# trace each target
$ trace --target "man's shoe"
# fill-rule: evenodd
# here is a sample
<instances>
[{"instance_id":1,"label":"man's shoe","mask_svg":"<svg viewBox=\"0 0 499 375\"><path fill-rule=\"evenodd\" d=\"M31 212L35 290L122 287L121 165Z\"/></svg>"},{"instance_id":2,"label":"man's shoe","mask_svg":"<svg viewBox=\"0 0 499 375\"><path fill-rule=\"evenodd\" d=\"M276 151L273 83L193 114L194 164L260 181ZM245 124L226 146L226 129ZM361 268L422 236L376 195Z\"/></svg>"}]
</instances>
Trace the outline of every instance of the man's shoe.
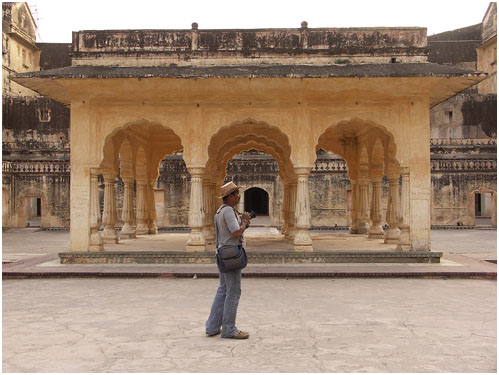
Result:
<instances>
[{"instance_id":1,"label":"man's shoe","mask_svg":"<svg viewBox=\"0 0 499 375\"><path fill-rule=\"evenodd\" d=\"M249 337L249 333L243 331L239 331L233 336L227 338L236 339L248 339Z\"/></svg>"},{"instance_id":2,"label":"man's shoe","mask_svg":"<svg viewBox=\"0 0 499 375\"><path fill-rule=\"evenodd\" d=\"M221 330L218 331L218 332L211 334L206 333L208 337L212 337L220 334L221 332Z\"/></svg>"}]
</instances>

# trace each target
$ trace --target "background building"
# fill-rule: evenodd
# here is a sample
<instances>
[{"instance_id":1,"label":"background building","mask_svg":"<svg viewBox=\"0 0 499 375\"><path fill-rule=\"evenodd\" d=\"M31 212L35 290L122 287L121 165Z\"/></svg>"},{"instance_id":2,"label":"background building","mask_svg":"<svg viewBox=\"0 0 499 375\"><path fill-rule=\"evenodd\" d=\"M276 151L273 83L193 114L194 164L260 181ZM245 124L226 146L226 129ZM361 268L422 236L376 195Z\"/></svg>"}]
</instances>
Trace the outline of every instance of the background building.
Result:
<instances>
[{"instance_id":1,"label":"background building","mask_svg":"<svg viewBox=\"0 0 499 375\"><path fill-rule=\"evenodd\" d=\"M52 69L71 65L71 44L35 43L36 24L26 3L3 3L3 180L3 227L40 226L44 228L69 228L69 110L61 104L44 97L9 80L10 73ZM496 130L497 126L496 69L496 3L491 3L481 24L428 37L429 62L453 65L468 69L477 69L489 73L490 77L473 88L469 89L434 107L431 111L431 125L432 211L431 226L455 226L496 225ZM234 157L227 166L227 180L233 180L245 190L239 209L254 210L261 216L268 215L270 225L280 227L283 222L283 185L279 176L278 163L273 157L260 151L249 150ZM346 165L340 156L317 149L317 159L309 178L312 228L347 228L350 224L352 188L347 175ZM159 228L188 228L190 177L180 152L163 160L155 187L156 221ZM115 181L118 218L121 218L124 191L123 182L119 176ZM382 182L382 207L387 208L388 183L385 178Z\"/></svg>"}]
</instances>

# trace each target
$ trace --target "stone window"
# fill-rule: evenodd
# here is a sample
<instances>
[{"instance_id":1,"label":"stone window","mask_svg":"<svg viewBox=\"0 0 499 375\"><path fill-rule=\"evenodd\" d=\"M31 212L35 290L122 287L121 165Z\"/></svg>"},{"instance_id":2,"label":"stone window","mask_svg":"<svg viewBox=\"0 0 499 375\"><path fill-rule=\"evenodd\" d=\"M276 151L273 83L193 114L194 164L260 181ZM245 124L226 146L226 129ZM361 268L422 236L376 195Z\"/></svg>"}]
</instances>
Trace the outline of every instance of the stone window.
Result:
<instances>
[{"instance_id":1,"label":"stone window","mask_svg":"<svg viewBox=\"0 0 499 375\"><path fill-rule=\"evenodd\" d=\"M444 111L444 123L446 124L450 124L452 123L453 113L452 111Z\"/></svg>"},{"instance_id":2,"label":"stone window","mask_svg":"<svg viewBox=\"0 0 499 375\"><path fill-rule=\"evenodd\" d=\"M46 109L42 108L37 108L37 113L39 121L40 122L44 123L46 122L50 122L51 120L51 110L47 108Z\"/></svg>"}]
</instances>

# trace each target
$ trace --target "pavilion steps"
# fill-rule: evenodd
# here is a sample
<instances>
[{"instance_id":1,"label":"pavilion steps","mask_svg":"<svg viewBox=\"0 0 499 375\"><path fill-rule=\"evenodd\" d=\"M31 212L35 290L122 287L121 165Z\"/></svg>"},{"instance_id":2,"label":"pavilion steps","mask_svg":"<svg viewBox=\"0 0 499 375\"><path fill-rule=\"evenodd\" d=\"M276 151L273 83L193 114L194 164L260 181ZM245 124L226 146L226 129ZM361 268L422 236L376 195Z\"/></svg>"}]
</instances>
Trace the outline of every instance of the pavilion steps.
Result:
<instances>
[{"instance_id":1,"label":"pavilion steps","mask_svg":"<svg viewBox=\"0 0 499 375\"><path fill-rule=\"evenodd\" d=\"M440 263L442 252L424 251L375 251L369 250L330 251L297 252L291 251L247 251L248 262L252 264L293 264L334 263ZM210 264L214 263L215 254L213 251L199 252L171 251L104 251L100 252L62 252L58 254L62 264Z\"/></svg>"}]
</instances>

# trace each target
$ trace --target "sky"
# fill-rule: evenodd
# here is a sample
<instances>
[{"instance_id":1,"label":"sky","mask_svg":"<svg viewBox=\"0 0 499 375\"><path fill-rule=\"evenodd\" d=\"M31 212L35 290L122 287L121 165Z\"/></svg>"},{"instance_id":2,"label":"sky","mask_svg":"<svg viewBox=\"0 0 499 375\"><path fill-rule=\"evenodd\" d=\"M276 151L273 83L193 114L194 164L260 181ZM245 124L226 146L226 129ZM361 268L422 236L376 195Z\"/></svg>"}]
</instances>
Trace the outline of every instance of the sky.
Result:
<instances>
[{"instance_id":1,"label":"sky","mask_svg":"<svg viewBox=\"0 0 499 375\"><path fill-rule=\"evenodd\" d=\"M250 0L246 1L230 0L119 0L63 0L34 0L28 2L38 26L37 41L49 43L70 43L72 39L72 31L87 30L142 29L191 29L192 22L197 22L200 29L300 28L301 21L308 21L308 28L325 27L426 27L428 35L448 31L481 23L490 1L478 0L410 1L368 0Z\"/></svg>"}]
</instances>

